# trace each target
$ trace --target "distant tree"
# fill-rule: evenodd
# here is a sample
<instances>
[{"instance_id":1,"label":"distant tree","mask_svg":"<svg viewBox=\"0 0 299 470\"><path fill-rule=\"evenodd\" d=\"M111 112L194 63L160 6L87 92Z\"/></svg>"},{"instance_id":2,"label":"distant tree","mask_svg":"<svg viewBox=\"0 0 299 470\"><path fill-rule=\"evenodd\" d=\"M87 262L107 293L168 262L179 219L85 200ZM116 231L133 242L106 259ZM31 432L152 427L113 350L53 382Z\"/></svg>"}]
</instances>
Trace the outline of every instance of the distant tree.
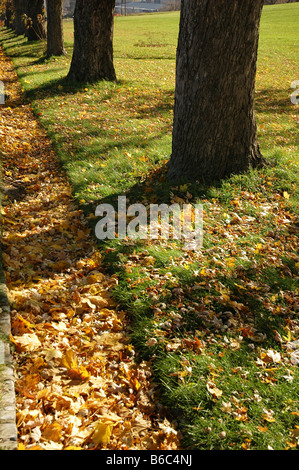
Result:
<instances>
[{"instance_id":1,"label":"distant tree","mask_svg":"<svg viewBox=\"0 0 299 470\"><path fill-rule=\"evenodd\" d=\"M5 6L5 19L4 23L7 28L12 28L13 26L13 5L12 0L7 0Z\"/></svg>"},{"instance_id":2,"label":"distant tree","mask_svg":"<svg viewBox=\"0 0 299 470\"><path fill-rule=\"evenodd\" d=\"M26 0L27 6L26 5L27 20L27 33L28 41L33 41L42 39L46 39L45 17L44 0Z\"/></svg>"},{"instance_id":3,"label":"distant tree","mask_svg":"<svg viewBox=\"0 0 299 470\"><path fill-rule=\"evenodd\" d=\"M197 180L210 180L221 179L233 173L239 173L263 163L263 158L259 150L254 109L255 81L260 19L264 0L182 0L179 38L177 51L176 82L173 131L172 155L169 162L169 178L174 179Z\"/></svg>"},{"instance_id":4,"label":"distant tree","mask_svg":"<svg viewBox=\"0 0 299 470\"><path fill-rule=\"evenodd\" d=\"M16 34L21 35L25 34L26 32L26 27L24 19L24 15L26 12L27 5L27 1L25 0L13 0L14 18L14 27Z\"/></svg>"},{"instance_id":5,"label":"distant tree","mask_svg":"<svg viewBox=\"0 0 299 470\"><path fill-rule=\"evenodd\" d=\"M169 0L165 2L164 1L164 5L163 10L169 11L174 10L180 10L181 4L181 0Z\"/></svg>"},{"instance_id":6,"label":"distant tree","mask_svg":"<svg viewBox=\"0 0 299 470\"><path fill-rule=\"evenodd\" d=\"M63 27L63 0L47 0L47 56L57 56L65 54L64 44Z\"/></svg>"},{"instance_id":7,"label":"distant tree","mask_svg":"<svg viewBox=\"0 0 299 470\"><path fill-rule=\"evenodd\" d=\"M115 0L77 0L74 15L74 43L73 54L70 69L68 75L68 79L72 81L85 82L93 82L104 79L112 81L116 79L115 71L113 61L113 17L115 4Z\"/></svg>"}]
</instances>

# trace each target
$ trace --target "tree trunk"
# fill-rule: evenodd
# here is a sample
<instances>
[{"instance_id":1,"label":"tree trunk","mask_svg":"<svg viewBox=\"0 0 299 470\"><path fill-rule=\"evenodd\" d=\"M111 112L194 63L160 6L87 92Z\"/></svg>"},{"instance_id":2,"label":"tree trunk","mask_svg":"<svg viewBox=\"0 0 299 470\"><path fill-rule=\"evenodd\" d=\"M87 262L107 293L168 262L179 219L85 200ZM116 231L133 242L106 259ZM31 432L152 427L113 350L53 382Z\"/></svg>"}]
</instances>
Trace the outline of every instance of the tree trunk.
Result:
<instances>
[{"instance_id":1,"label":"tree trunk","mask_svg":"<svg viewBox=\"0 0 299 470\"><path fill-rule=\"evenodd\" d=\"M44 39L46 38L45 20L44 1L42 0L27 0L27 15L29 18L29 27L27 33L28 41L32 41Z\"/></svg>"},{"instance_id":2,"label":"tree trunk","mask_svg":"<svg viewBox=\"0 0 299 470\"><path fill-rule=\"evenodd\" d=\"M172 155L169 162L169 179L175 179L211 181L221 179L233 173L239 173L263 163L263 159L258 146L254 106L255 80L260 18L262 10L263 0L230 1L224 0L182 0L180 27L177 58Z\"/></svg>"},{"instance_id":3,"label":"tree trunk","mask_svg":"<svg viewBox=\"0 0 299 470\"><path fill-rule=\"evenodd\" d=\"M63 27L63 0L47 0L47 56L57 56L65 54L64 44Z\"/></svg>"},{"instance_id":4,"label":"tree trunk","mask_svg":"<svg viewBox=\"0 0 299 470\"><path fill-rule=\"evenodd\" d=\"M11 0L7 0L6 2L5 13L5 26L10 29L13 27L13 7L12 2Z\"/></svg>"},{"instance_id":5,"label":"tree trunk","mask_svg":"<svg viewBox=\"0 0 299 470\"><path fill-rule=\"evenodd\" d=\"M68 77L69 81L86 82L94 82L100 80L107 80L114 81L116 77L113 62L113 15L115 4L115 0L77 0L74 15L74 44L73 55Z\"/></svg>"},{"instance_id":6,"label":"tree trunk","mask_svg":"<svg viewBox=\"0 0 299 470\"><path fill-rule=\"evenodd\" d=\"M26 2L23 0L13 0L14 13L15 19L15 31L17 35L22 35L26 33L26 28L23 16L26 12Z\"/></svg>"}]
</instances>

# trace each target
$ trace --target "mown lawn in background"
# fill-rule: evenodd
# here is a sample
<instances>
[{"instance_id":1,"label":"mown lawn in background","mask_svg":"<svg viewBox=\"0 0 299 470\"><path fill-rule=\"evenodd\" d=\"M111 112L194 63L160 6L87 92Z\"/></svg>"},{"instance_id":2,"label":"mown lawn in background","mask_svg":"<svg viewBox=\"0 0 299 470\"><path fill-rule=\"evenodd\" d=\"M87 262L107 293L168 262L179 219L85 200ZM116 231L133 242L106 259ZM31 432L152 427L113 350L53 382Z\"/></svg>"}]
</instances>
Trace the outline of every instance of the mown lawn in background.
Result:
<instances>
[{"instance_id":1,"label":"mown lawn in background","mask_svg":"<svg viewBox=\"0 0 299 470\"><path fill-rule=\"evenodd\" d=\"M204 210L204 248L198 252L184 251L181 243L170 240L147 241L117 240L100 243L109 272L118 273L119 283L113 295L132 318L132 340L138 347L140 358L151 359L161 391L161 400L168 405L177 418L184 437L184 447L199 449L298 449L299 422L298 393L298 365L291 363L291 345L299 337L298 228L298 107L290 102L291 83L299 78L297 32L299 4L263 7L257 77L256 106L260 146L268 162L268 167L236 176L214 185L171 185L166 180L165 164L170 155L175 76L175 59L179 21L178 12L141 16L119 17L115 19L115 64L118 82L72 87L65 82L72 53L72 21L65 21L67 57L44 60L42 43L31 44L2 29L0 38L7 52L13 59L27 97L52 139L72 185L75 196L93 225L99 220L93 217L96 206L103 202L116 202L118 195L126 195L129 203L201 202Z\"/></svg>"}]
</instances>

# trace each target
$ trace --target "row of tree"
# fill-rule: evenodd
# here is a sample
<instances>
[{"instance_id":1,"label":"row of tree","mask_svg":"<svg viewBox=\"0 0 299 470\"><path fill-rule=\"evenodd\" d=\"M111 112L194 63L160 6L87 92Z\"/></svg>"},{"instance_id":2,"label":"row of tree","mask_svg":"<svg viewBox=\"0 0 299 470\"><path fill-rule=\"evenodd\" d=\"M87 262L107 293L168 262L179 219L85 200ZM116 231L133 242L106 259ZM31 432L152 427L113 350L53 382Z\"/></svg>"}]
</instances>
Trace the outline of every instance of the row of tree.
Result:
<instances>
[{"instance_id":1,"label":"row of tree","mask_svg":"<svg viewBox=\"0 0 299 470\"><path fill-rule=\"evenodd\" d=\"M73 81L81 81L91 82L102 79L115 80L116 76L113 63L113 24L115 0L77 0L74 15L74 46L72 60L68 78ZM14 30L19 35L25 35L31 41L45 39L47 43L47 57L65 54L63 31L63 0L46 0L46 12L44 6L44 0L6 0L5 26Z\"/></svg>"},{"instance_id":2,"label":"row of tree","mask_svg":"<svg viewBox=\"0 0 299 470\"><path fill-rule=\"evenodd\" d=\"M47 40L47 56L60 55L65 53L63 36L62 17L62 12L63 0L47 0L46 5L46 12L43 0L7 0L5 7L5 25L9 28L13 29L18 35L25 35L29 41L42 40ZM47 20L47 28L46 25L46 18Z\"/></svg>"},{"instance_id":3,"label":"row of tree","mask_svg":"<svg viewBox=\"0 0 299 470\"><path fill-rule=\"evenodd\" d=\"M172 155L169 162L169 177L178 180L213 180L223 178L233 173L238 173L264 163L258 144L254 107L255 80L260 20L264 0L182 0L180 26L177 53L175 98ZM103 79L114 81L116 77L113 61L113 21L115 0L76 0L74 16L74 44L72 60L67 78L71 81L92 82ZM63 53L63 47L58 51L49 50L49 44L59 37L63 44L62 17L62 0L47 0L47 23L48 53ZM40 13L42 0L13 0L16 19L19 14L18 8L29 3L34 10L25 10L31 17L33 26Z\"/></svg>"}]
</instances>

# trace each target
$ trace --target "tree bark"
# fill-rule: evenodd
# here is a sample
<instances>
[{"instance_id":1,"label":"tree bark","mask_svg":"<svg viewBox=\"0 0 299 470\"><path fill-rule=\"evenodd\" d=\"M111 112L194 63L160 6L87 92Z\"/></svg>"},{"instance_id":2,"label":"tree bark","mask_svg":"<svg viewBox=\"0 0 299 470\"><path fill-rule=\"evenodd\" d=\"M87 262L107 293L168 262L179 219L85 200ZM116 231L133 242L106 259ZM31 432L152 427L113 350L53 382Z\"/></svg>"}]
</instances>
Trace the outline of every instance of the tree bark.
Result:
<instances>
[{"instance_id":1,"label":"tree bark","mask_svg":"<svg viewBox=\"0 0 299 470\"><path fill-rule=\"evenodd\" d=\"M182 0L180 28L177 54L172 153L169 163L169 179L199 180L204 181L221 179L234 173L239 173L263 163L263 158L258 147L254 105L255 81L260 19L264 0Z\"/></svg>"},{"instance_id":2,"label":"tree bark","mask_svg":"<svg viewBox=\"0 0 299 470\"><path fill-rule=\"evenodd\" d=\"M47 56L59 56L65 54L64 44L63 25L63 0L47 0Z\"/></svg>"},{"instance_id":3,"label":"tree bark","mask_svg":"<svg viewBox=\"0 0 299 470\"><path fill-rule=\"evenodd\" d=\"M26 28L23 16L26 12L26 2L23 0L13 0L14 13L15 19L15 31L17 35L22 35L26 33Z\"/></svg>"},{"instance_id":4,"label":"tree bark","mask_svg":"<svg viewBox=\"0 0 299 470\"><path fill-rule=\"evenodd\" d=\"M94 82L100 80L107 80L112 81L116 80L115 70L113 63L113 16L115 4L115 0L77 0L74 15L74 46L72 60L68 76L69 81L86 82Z\"/></svg>"},{"instance_id":5,"label":"tree bark","mask_svg":"<svg viewBox=\"0 0 299 470\"><path fill-rule=\"evenodd\" d=\"M13 27L13 7L12 0L8 0L6 1L5 12L5 26L10 29Z\"/></svg>"},{"instance_id":6,"label":"tree bark","mask_svg":"<svg viewBox=\"0 0 299 470\"><path fill-rule=\"evenodd\" d=\"M46 31L44 21L45 17L44 4L44 0L27 0L27 15L29 18L29 27L27 33L28 41L32 41L44 39L46 38Z\"/></svg>"}]
</instances>

